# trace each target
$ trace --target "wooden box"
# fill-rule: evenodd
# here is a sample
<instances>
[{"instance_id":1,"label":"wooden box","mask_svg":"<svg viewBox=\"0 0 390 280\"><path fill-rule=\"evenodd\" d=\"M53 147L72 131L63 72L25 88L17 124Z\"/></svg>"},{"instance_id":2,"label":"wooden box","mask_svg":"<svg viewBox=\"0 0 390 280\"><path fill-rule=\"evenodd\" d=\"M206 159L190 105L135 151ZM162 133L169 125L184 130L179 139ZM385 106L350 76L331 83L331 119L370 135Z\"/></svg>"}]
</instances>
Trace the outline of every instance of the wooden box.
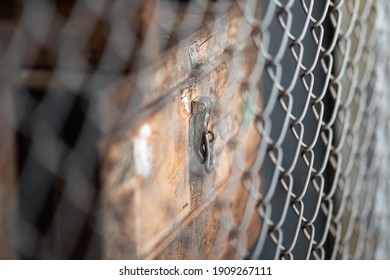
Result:
<instances>
[{"instance_id":1,"label":"wooden box","mask_svg":"<svg viewBox=\"0 0 390 280\"><path fill-rule=\"evenodd\" d=\"M237 248L251 249L259 233L261 221L256 213L255 201L243 184L244 174L256 158L260 137L254 125L253 105L259 106L261 101L258 92L251 92L244 82L252 72L258 55L258 50L250 38L251 28L236 5L228 5L224 11L212 20L158 55L157 59L140 71L129 76L112 88L102 101L105 107L105 120L110 119L109 136L102 141L103 157L103 250L105 259L141 259L145 258L184 259L241 258ZM198 96L209 96L213 103L209 126L215 137L213 148L216 165L215 170L208 174L196 158L190 139L191 102ZM244 217L249 220L244 228L237 229ZM257 178L258 187L261 181Z\"/></svg>"}]
</instances>

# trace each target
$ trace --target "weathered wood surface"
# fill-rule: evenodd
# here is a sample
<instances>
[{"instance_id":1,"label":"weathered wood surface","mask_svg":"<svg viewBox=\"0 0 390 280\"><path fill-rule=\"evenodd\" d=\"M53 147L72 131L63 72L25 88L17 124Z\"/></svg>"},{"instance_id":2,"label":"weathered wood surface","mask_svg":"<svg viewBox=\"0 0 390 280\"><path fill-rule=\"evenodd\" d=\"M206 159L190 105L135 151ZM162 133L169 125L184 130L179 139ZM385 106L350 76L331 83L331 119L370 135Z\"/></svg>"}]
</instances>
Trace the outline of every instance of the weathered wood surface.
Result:
<instances>
[{"instance_id":1,"label":"weathered wood surface","mask_svg":"<svg viewBox=\"0 0 390 280\"><path fill-rule=\"evenodd\" d=\"M103 190L104 240L104 257L120 259L135 258L191 259L206 258L236 258L236 253L233 244L240 241L242 246L249 248L255 242L261 222L255 212L254 200L243 185L241 178L249 165L255 158L260 138L253 124L253 117L248 111L251 103L257 104L261 102L256 92L250 92L234 78L231 67L232 59L226 49L235 48L234 60L244 76L251 72L256 54L254 46L242 39L250 30L238 10L232 9L218 20L185 39L181 43L162 54L160 60L153 66L118 83L102 102L106 123L105 129L110 134L102 143L104 154ZM198 163L189 145L189 124L191 100L200 95L210 96L215 104L211 116L209 127L216 135L214 147L217 165L214 172L207 174L203 171L203 166ZM188 48L197 42L200 47L199 63L202 67L192 68L188 54ZM251 209L246 227L239 234L231 231L243 220L246 206ZM227 219L231 226L224 224Z\"/></svg>"},{"instance_id":2,"label":"weathered wood surface","mask_svg":"<svg viewBox=\"0 0 390 280\"><path fill-rule=\"evenodd\" d=\"M223 61L230 58L229 49L242 50L250 29L237 7L233 6L230 10L215 21L202 28L167 51L162 53L153 65L133 75L127 76L106 88L102 90L102 96L101 103L103 107L103 127L105 131L110 131L110 135L120 133L134 125L135 121L160 109L164 104L164 100L169 100L182 89L190 86L197 80L204 76ZM189 58L189 48L197 42L199 46L199 55L198 64L204 66L194 69Z\"/></svg>"},{"instance_id":3,"label":"weathered wood surface","mask_svg":"<svg viewBox=\"0 0 390 280\"><path fill-rule=\"evenodd\" d=\"M244 77L250 72L256 57L256 48L249 43L247 37L251 29L236 6L225 4L212 12L200 9L198 13L205 17L195 25L191 25L191 20L197 16L195 12L172 31L165 24L164 1L141 1L137 10L133 4L114 5L114 1L104 1L104 8L97 12L81 2L74 10L74 1L55 2L55 13L58 17L37 42L26 26L20 44L30 46L22 50L20 60L25 68L22 79L29 88L45 88L49 85L62 87L82 84L75 89L94 94L101 107L101 130L106 134L101 143L103 169L101 178L103 186L102 201L102 234L104 257L109 259L146 258L178 259L187 258L236 258L235 244L248 248L254 244L261 222L255 212L255 202L241 180L247 166L254 160L260 138L253 124L253 116L248 114L250 103L261 104L257 92L250 92L236 78L231 67L236 67ZM217 167L211 174L204 173L203 166L198 163L189 145L190 101L201 95L211 96L214 104L209 127L217 137L214 145ZM1 14L1 26L7 29L7 34L12 34L16 26L29 23L20 21L20 12L17 6L11 6L11 12ZM196 67L190 63L188 50L194 44L199 44L199 56ZM135 30L140 44L130 48L134 35L122 36L125 30ZM61 56L60 50L65 47L64 38L68 39L72 50L66 53L70 56ZM111 74L114 80L99 87L92 82L100 80L100 74L106 82ZM236 228L245 217L247 221L239 233ZM115 46L128 53L119 58ZM108 16L114 9L119 12L114 19ZM179 17L186 13L182 6L177 10ZM133 72L118 79L118 69L123 73ZM106 43L115 37L114 45ZM101 64L103 53L106 57L105 63ZM89 73L93 73L93 81L88 78Z\"/></svg>"}]
</instances>

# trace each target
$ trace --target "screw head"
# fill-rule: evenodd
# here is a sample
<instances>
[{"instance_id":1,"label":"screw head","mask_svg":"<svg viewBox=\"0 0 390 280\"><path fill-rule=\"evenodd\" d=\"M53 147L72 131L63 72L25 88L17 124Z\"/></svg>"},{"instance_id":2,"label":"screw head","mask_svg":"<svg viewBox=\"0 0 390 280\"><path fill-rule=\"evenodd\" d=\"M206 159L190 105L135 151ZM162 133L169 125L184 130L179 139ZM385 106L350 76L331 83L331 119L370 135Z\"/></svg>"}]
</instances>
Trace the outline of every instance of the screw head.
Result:
<instances>
[{"instance_id":1,"label":"screw head","mask_svg":"<svg viewBox=\"0 0 390 280\"><path fill-rule=\"evenodd\" d=\"M199 104L197 105L197 109L200 113L201 112L205 111L206 108L204 104Z\"/></svg>"}]
</instances>

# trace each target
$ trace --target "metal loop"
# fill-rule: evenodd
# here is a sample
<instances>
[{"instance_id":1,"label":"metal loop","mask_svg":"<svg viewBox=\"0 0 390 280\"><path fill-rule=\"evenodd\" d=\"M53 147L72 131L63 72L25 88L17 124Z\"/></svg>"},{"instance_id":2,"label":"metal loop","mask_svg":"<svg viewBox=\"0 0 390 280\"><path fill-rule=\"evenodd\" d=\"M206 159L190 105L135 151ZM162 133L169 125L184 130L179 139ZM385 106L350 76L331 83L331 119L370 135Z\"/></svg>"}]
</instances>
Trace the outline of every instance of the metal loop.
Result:
<instances>
[{"instance_id":1,"label":"metal loop","mask_svg":"<svg viewBox=\"0 0 390 280\"><path fill-rule=\"evenodd\" d=\"M213 143L215 139L215 135L212 131L208 130L207 131L205 134L206 134L206 138L209 143ZM211 135L211 139L208 138L207 135Z\"/></svg>"}]
</instances>

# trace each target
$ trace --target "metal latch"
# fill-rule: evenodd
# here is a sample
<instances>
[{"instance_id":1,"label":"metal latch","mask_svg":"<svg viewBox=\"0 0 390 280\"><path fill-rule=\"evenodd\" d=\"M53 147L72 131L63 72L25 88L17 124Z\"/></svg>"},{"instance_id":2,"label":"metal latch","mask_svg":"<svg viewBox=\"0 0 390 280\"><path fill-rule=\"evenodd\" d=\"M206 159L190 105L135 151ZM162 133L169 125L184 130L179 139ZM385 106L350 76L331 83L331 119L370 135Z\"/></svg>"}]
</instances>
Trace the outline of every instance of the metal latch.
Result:
<instances>
[{"instance_id":1,"label":"metal latch","mask_svg":"<svg viewBox=\"0 0 390 280\"><path fill-rule=\"evenodd\" d=\"M203 65L202 64L200 61L200 47L198 43L195 43L189 47L189 51L188 49L191 65L194 68L198 68Z\"/></svg>"},{"instance_id":2,"label":"metal latch","mask_svg":"<svg viewBox=\"0 0 390 280\"><path fill-rule=\"evenodd\" d=\"M211 143L212 144L215 140L215 136L213 132L208 129L208 125L211 112L213 104L210 98L206 96L200 96L191 101L191 109L192 115L190 119L190 145L193 146L195 155L201 164L204 164L204 168L207 173L211 173L215 167L215 162Z\"/></svg>"}]
</instances>

